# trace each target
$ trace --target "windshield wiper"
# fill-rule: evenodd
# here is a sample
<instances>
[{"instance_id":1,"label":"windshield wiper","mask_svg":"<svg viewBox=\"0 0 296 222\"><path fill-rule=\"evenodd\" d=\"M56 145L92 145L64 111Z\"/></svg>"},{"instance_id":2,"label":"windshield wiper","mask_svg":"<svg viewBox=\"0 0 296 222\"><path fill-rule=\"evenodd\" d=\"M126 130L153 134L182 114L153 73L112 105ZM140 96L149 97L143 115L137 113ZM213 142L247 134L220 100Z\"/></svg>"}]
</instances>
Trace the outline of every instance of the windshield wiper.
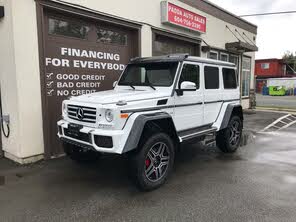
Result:
<instances>
[{"instance_id":1,"label":"windshield wiper","mask_svg":"<svg viewBox=\"0 0 296 222\"><path fill-rule=\"evenodd\" d=\"M132 84L128 84L128 86L130 86L134 91L135 89L135 88Z\"/></svg>"},{"instance_id":2,"label":"windshield wiper","mask_svg":"<svg viewBox=\"0 0 296 222\"><path fill-rule=\"evenodd\" d=\"M156 90L156 88L148 81L147 80L147 85L153 89Z\"/></svg>"}]
</instances>

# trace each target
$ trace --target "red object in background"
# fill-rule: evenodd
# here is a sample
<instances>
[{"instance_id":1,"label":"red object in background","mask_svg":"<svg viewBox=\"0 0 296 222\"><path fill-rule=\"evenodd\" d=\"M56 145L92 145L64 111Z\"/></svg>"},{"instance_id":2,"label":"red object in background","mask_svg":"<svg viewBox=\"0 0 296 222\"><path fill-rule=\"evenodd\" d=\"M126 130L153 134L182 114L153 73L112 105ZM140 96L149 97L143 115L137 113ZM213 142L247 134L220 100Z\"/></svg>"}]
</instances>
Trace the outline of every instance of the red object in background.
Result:
<instances>
[{"instance_id":1,"label":"red object in background","mask_svg":"<svg viewBox=\"0 0 296 222\"><path fill-rule=\"evenodd\" d=\"M263 87L267 85L267 81L265 80L258 80L257 78L256 83L256 93L260 93L261 95L263 88Z\"/></svg>"},{"instance_id":2,"label":"red object in background","mask_svg":"<svg viewBox=\"0 0 296 222\"><path fill-rule=\"evenodd\" d=\"M272 78L280 77L285 77L286 75L286 65L284 64L282 59L264 59L260 60L256 60L255 63L255 74L257 77L257 79L264 78L274 77Z\"/></svg>"},{"instance_id":3,"label":"red object in background","mask_svg":"<svg viewBox=\"0 0 296 222\"><path fill-rule=\"evenodd\" d=\"M192 30L201 32L205 33L206 31L206 17L204 17L195 13L168 2L167 13L167 20L166 22L170 23L187 28L191 29Z\"/></svg>"}]
</instances>

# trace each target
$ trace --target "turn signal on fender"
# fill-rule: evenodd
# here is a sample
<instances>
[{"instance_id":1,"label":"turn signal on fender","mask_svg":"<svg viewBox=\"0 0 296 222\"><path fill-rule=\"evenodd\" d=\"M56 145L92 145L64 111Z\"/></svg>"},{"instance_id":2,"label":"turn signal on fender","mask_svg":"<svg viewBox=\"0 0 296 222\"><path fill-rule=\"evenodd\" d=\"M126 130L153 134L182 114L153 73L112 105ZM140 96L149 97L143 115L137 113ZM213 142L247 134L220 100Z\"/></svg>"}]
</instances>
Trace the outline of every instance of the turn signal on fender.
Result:
<instances>
[{"instance_id":1,"label":"turn signal on fender","mask_svg":"<svg viewBox=\"0 0 296 222\"><path fill-rule=\"evenodd\" d=\"M120 118L128 118L129 115L126 113L122 113L124 114L120 114Z\"/></svg>"}]
</instances>

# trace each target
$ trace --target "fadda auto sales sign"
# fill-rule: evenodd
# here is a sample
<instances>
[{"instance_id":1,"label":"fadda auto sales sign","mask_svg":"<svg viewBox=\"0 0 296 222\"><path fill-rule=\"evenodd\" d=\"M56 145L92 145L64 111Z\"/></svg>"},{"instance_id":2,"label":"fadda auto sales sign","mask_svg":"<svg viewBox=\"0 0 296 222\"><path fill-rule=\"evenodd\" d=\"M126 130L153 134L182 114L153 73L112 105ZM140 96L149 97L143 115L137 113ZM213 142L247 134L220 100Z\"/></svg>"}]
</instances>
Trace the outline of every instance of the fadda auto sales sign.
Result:
<instances>
[{"instance_id":1,"label":"fadda auto sales sign","mask_svg":"<svg viewBox=\"0 0 296 222\"><path fill-rule=\"evenodd\" d=\"M166 1L162 1L164 2L161 2L162 16L161 14L162 19L162 23L171 24L183 27L184 28L204 33L206 32L206 17L197 14L193 12L176 5Z\"/></svg>"}]
</instances>

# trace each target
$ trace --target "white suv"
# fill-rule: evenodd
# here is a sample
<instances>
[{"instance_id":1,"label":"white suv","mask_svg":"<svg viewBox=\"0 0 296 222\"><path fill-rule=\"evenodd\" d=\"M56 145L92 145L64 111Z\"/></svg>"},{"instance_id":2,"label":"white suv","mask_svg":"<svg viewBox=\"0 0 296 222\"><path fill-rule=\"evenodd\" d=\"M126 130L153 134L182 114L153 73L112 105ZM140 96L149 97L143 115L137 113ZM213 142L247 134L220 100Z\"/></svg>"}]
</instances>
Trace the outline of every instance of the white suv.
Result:
<instances>
[{"instance_id":1,"label":"white suv","mask_svg":"<svg viewBox=\"0 0 296 222\"><path fill-rule=\"evenodd\" d=\"M132 59L123 72L118 82L114 82L114 90L105 91L74 97L63 102L62 109L63 119L58 122L58 136L63 141L65 153L78 162L96 160L103 153L128 154L130 164L137 185L144 190L155 189L164 183L172 169L176 152L182 143L204 140L207 135L215 135L217 146L224 152L232 153L239 147L243 126L243 114L240 102L240 90L238 86L235 65L231 63L184 55L169 55L165 56Z\"/></svg>"}]
</instances>

